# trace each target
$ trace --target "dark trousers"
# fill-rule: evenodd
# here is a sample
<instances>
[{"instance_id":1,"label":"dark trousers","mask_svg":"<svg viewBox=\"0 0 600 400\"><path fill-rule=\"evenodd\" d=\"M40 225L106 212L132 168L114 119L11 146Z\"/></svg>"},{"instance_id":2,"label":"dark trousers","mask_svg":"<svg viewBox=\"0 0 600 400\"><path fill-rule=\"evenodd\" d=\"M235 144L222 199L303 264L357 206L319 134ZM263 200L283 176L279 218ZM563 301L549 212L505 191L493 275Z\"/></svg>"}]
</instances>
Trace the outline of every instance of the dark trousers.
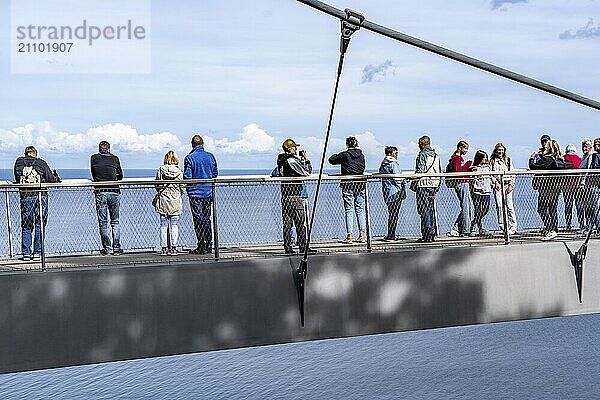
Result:
<instances>
[{"instance_id":1,"label":"dark trousers","mask_svg":"<svg viewBox=\"0 0 600 400\"><path fill-rule=\"evenodd\" d=\"M418 187L416 193L417 211L421 218L421 228L422 238L425 240L433 240L436 230L435 208L434 210L435 202L436 188L422 187Z\"/></svg>"},{"instance_id":2,"label":"dark trousers","mask_svg":"<svg viewBox=\"0 0 600 400\"><path fill-rule=\"evenodd\" d=\"M560 191L556 191L540 190L538 193L538 206L537 210L544 224L545 229L548 231L558 231L558 221L557 210L558 200L560 195Z\"/></svg>"},{"instance_id":3,"label":"dark trousers","mask_svg":"<svg viewBox=\"0 0 600 400\"><path fill-rule=\"evenodd\" d=\"M281 198L281 204L283 224L283 234L284 248L286 252L292 252L292 227L295 226L297 235L297 242L301 252L306 246L306 228L305 224L306 218L304 206L300 196L286 196Z\"/></svg>"},{"instance_id":4,"label":"dark trousers","mask_svg":"<svg viewBox=\"0 0 600 400\"><path fill-rule=\"evenodd\" d=\"M572 217L573 204L575 203L575 205L579 226L582 230L585 226L585 217L584 202L582 197L582 193L579 193L577 188L568 187L563 190L563 195L565 206L565 219L567 227L571 227Z\"/></svg>"},{"instance_id":5,"label":"dark trousers","mask_svg":"<svg viewBox=\"0 0 600 400\"><path fill-rule=\"evenodd\" d=\"M190 197L189 199L197 241L197 248L207 250L212 249L212 238L211 215L212 198L204 198Z\"/></svg>"},{"instance_id":6,"label":"dark trousers","mask_svg":"<svg viewBox=\"0 0 600 400\"><path fill-rule=\"evenodd\" d=\"M482 195L473 193L472 197L474 208L474 218L471 225L471 231L476 225L481 229L482 227L482 219L486 216L489 211L490 203L490 195Z\"/></svg>"},{"instance_id":7,"label":"dark trousers","mask_svg":"<svg viewBox=\"0 0 600 400\"><path fill-rule=\"evenodd\" d=\"M396 202L387 203L388 211L388 220L387 239L394 239L398 220L398 217L402 202L402 198L395 201Z\"/></svg>"}]
</instances>

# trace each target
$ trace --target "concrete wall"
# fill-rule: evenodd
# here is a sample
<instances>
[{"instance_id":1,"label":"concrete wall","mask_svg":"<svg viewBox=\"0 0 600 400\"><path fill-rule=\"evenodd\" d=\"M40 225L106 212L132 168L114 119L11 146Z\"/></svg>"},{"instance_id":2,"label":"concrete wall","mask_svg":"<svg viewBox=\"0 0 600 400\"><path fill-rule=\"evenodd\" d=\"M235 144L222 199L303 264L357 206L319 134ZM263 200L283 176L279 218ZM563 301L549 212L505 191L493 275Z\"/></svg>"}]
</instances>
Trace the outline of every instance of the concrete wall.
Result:
<instances>
[{"instance_id":1,"label":"concrete wall","mask_svg":"<svg viewBox=\"0 0 600 400\"><path fill-rule=\"evenodd\" d=\"M375 333L595 312L600 312L599 274L600 244L593 242L589 250L584 278L584 303L578 303L573 270L563 243L550 243L493 247L430 249L390 253L318 255L310 259L306 295L306 326L301 329L292 271L299 259L277 259L87 270L38 273L9 274L0 276L0 372L17 371L238 347Z\"/></svg>"}]
</instances>

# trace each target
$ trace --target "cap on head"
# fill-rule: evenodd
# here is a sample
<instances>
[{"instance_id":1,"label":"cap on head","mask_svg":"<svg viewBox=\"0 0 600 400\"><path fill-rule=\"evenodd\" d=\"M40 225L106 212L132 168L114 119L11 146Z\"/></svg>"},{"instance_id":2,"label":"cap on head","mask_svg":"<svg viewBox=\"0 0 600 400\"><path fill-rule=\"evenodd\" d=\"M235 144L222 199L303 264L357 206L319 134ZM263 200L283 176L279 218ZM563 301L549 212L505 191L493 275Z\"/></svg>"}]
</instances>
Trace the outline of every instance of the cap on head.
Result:
<instances>
[{"instance_id":1,"label":"cap on head","mask_svg":"<svg viewBox=\"0 0 600 400\"><path fill-rule=\"evenodd\" d=\"M287 139L283 142L282 146L283 150L287 150L293 147L297 147L301 146L292 139Z\"/></svg>"},{"instance_id":2,"label":"cap on head","mask_svg":"<svg viewBox=\"0 0 600 400\"><path fill-rule=\"evenodd\" d=\"M548 141L552 139L551 138L549 135L545 134L541 136L540 140L541 144L543 144Z\"/></svg>"},{"instance_id":3,"label":"cap on head","mask_svg":"<svg viewBox=\"0 0 600 400\"><path fill-rule=\"evenodd\" d=\"M24 150L24 154L27 155L32 154L36 154L37 152L36 148L34 146L30 145L31 146L27 146Z\"/></svg>"}]
</instances>

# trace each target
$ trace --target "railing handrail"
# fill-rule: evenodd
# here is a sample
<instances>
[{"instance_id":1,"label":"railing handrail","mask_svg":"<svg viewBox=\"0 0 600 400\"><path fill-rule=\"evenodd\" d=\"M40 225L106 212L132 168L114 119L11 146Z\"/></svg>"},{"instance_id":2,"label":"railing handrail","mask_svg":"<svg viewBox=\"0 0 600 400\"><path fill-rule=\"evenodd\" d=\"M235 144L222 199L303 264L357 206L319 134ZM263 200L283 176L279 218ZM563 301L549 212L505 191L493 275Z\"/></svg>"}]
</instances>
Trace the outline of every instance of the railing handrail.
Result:
<instances>
[{"instance_id":1,"label":"railing handrail","mask_svg":"<svg viewBox=\"0 0 600 400\"><path fill-rule=\"evenodd\" d=\"M1 189L24 189L33 190L37 189L79 187L101 188L108 187L146 186L172 184L180 184L189 185L203 183L249 183L272 182L289 182L312 181L317 180L318 174L312 174L305 177L272 177L268 175L244 175L219 177L212 179L185 179L181 181L165 180L157 180L149 178L126 178L120 181L109 181L97 182L87 179L65 179L60 183L19 184L6 181L0 184ZM331 174L322 176L324 180L336 180L340 181L355 180L370 180L386 178L417 179L425 177L432 177L436 178L453 177L461 178L479 176L501 176L534 175L591 175L600 174L600 170L575 168L577 169L553 170L535 170L517 169L503 172L499 171L489 171L441 173L432 173L422 174L410 173L390 174L368 173L361 175L347 175Z\"/></svg>"}]
</instances>

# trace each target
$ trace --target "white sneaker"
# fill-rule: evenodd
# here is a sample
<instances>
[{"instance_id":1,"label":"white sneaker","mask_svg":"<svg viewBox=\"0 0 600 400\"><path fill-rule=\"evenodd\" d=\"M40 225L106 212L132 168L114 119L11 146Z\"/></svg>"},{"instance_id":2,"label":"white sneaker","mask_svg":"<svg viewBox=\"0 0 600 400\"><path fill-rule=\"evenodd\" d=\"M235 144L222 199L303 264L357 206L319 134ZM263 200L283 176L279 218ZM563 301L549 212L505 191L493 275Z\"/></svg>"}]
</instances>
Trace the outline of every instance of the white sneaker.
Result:
<instances>
[{"instance_id":1,"label":"white sneaker","mask_svg":"<svg viewBox=\"0 0 600 400\"><path fill-rule=\"evenodd\" d=\"M540 240L544 241L548 241L556 238L558 235L556 231L550 231Z\"/></svg>"},{"instance_id":2,"label":"white sneaker","mask_svg":"<svg viewBox=\"0 0 600 400\"><path fill-rule=\"evenodd\" d=\"M514 229L509 230L509 235L514 235L518 232Z\"/></svg>"},{"instance_id":3,"label":"white sneaker","mask_svg":"<svg viewBox=\"0 0 600 400\"><path fill-rule=\"evenodd\" d=\"M459 232L455 230L451 230L448 234L448 236L453 237L459 237L460 235L460 233Z\"/></svg>"}]
</instances>

